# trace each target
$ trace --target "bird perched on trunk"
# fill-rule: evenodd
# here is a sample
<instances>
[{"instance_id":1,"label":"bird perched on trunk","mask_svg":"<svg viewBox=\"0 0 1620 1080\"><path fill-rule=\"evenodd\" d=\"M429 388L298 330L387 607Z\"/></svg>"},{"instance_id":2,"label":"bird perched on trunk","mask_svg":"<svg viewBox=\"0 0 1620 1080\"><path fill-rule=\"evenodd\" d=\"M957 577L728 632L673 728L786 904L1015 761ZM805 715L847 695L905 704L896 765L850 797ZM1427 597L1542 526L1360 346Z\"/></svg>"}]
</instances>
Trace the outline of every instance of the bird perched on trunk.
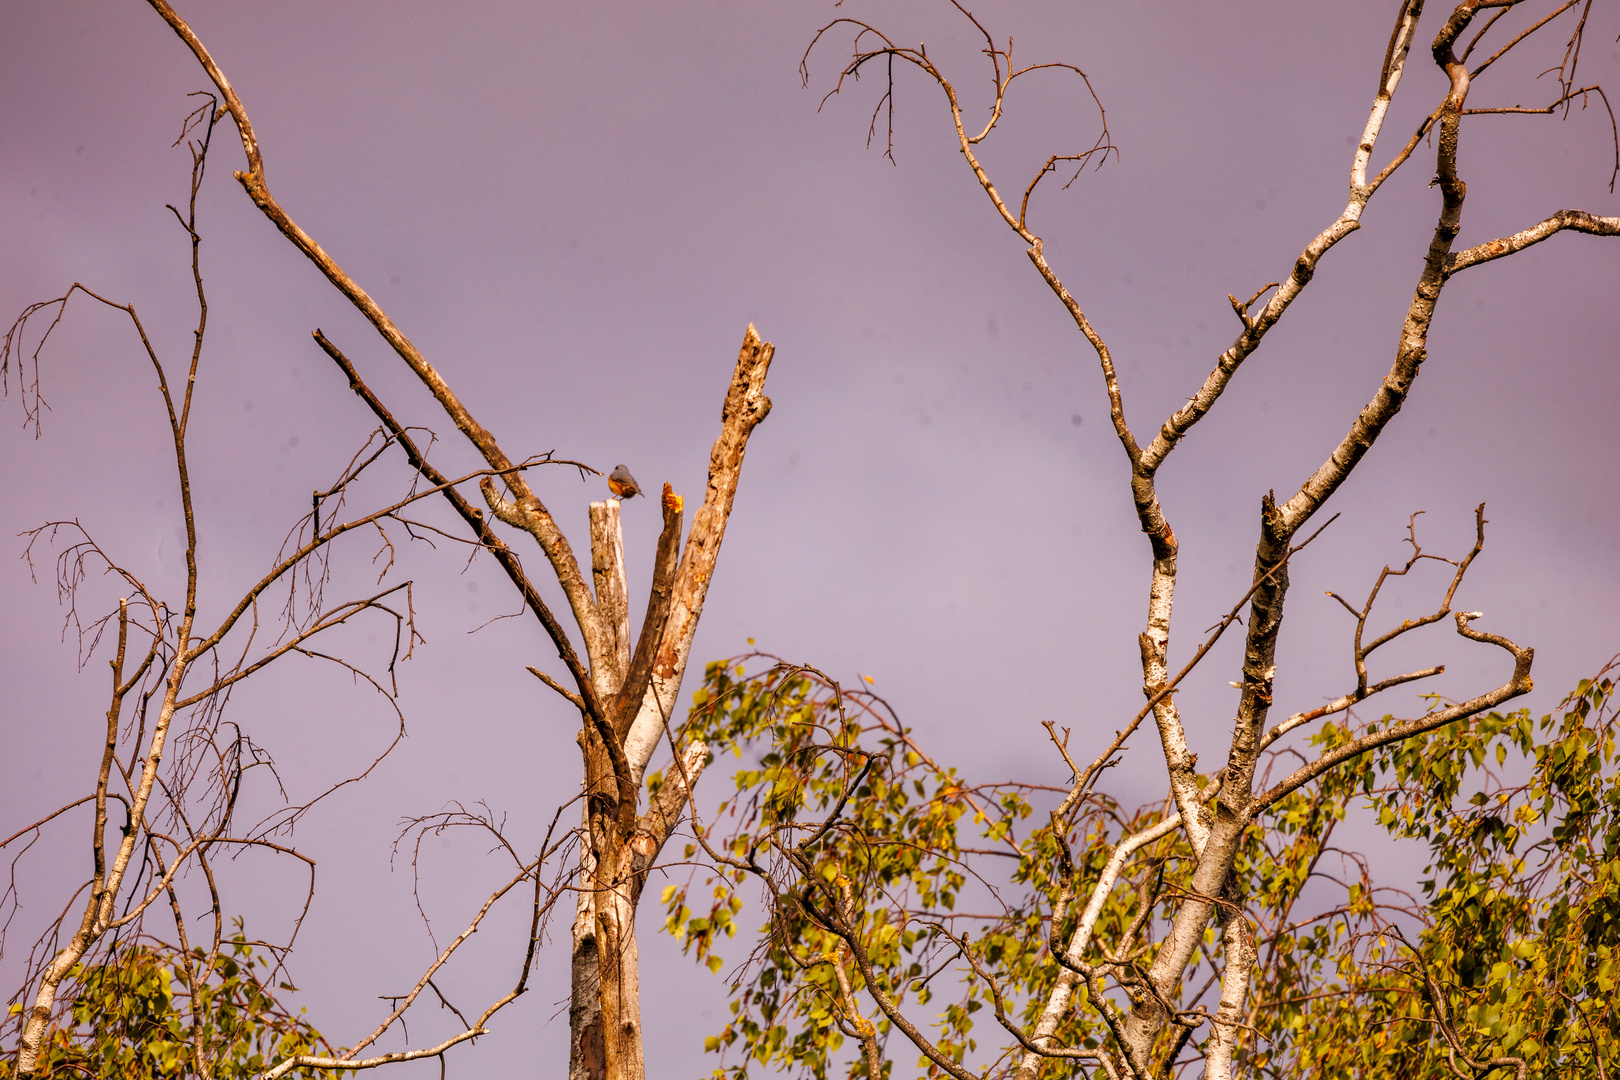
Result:
<instances>
[{"instance_id":1,"label":"bird perched on trunk","mask_svg":"<svg viewBox=\"0 0 1620 1080\"><path fill-rule=\"evenodd\" d=\"M608 477L608 484L613 495L622 499L629 498L642 494L639 486L624 464L620 464L614 468Z\"/></svg>"}]
</instances>

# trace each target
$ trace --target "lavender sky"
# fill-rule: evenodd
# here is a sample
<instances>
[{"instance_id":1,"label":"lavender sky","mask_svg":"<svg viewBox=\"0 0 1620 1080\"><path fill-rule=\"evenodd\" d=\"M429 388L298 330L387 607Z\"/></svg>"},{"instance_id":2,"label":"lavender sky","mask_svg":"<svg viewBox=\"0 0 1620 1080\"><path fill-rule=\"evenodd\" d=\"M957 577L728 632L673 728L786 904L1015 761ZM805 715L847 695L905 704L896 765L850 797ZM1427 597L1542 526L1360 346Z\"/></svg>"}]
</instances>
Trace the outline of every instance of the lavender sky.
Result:
<instances>
[{"instance_id":1,"label":"lavender sky","mask_svg":"<svg viewBox=\"0 0 1620 1080\"><path fill-rule=\"evenodd\" d=\"M939 91L906 74L895 83L894 165L865 137L884 82L876 72L819 111L849 41L835 34L800 83L798 59L832 5L732 3L180 4L250 110L278 200L393 316L514 456L550 451L700 499L720 401L746 324L776 344L770 417L754 436L693 661L759 647L876 685L936 755L982 778L1066 779L1039 725L1050 719L1090 748L1140 707L1137 649L1149 570L1094 358L963 165ZM1048 180L1032 202L1031 223L1119 363L1128 417L1144 437L1193 390L1239 329L1227 300L1284 277L1302 246L1339 214L1396 5L1104 3L1002 4L975 10L1020 61L1080 64L1103 100L1119 157L1066 190ZM1442 298L1422 375L1405 409L1331 507L1343 515L1294 567L1275 707L1305 709L1350 687L1349 620L1323 591L1360 595L1401 545L1412 512L1429 551L1460 556L1484 501L1490 535L1456 605L1535 649L1538 712L1620 649L1618 242L1568 234L1455 279ZM578 785L575 716L522 669L554 655L518 607L498 570L447 547L402 547L391 579L412 578L425 640L398 675L410 735L365 783L335 794L297 830L297 845L318 860L318 892L293 960L302 1005L334 1042L353 1042L435 952L415 909L410 851L389 861L400 818L483 800L528 844ZM163 204L183 200L190 159L171 144L205 75L145 4L8 4L0 14L0 308L8 318L77 281L139 309L163 355L181 365L195 320L185 237ZM125 564L174 597L183 581L174 472L153 377L125 323L77 300L43 357L44 432L24 428L14 368L3 414L0 835L91 789L107 679L101 653L82 667L44 558L30 577L21 531L76 518ZM289 526L365 440L374 422L308 335L320 326L408 422L437 429L446 473L478 467L429 398L363 321L272 228L229 176L243 154L224 124L199 210L211 314L193 434L207 613L263 572ZM1261 495L1291 493L1335 444L1387 370L1439 203L1427 146L1391 182L1160 477L1165 507L1183 545L1173 655L1184 659L1247 585ZM1617 214L1609 118L1597 104L1566 119L1481 117L1465 124L1460 167L1470 189L1459 247L1523 228L1564 206ZM233 699L233 718L276 757L289 797L306 800L386 746L394 721L377 697L312 664L272 670ZM659 938L656 881L643 908L644 1022L656 1076L707 1073L701 1039L724 1023L724 986ZM493 1035L451 1056L452 1075L557 1074L566 1048L566 919L541 960L538 990L498 1017ZM1098 113L1072 77L1021 83L984 160L1004 190L1019 191L1046 156L1092 145ZM26 857L2 975L88 870L87 820L68 818ZM417 863L424 906L442 943L506 870L470 835L433 837ZM941 5L844 7L930 50L981 117L990 80L966 25ZM228 907L266 938L287 932L306 882L287 862L250 854L226 866ZM491 925L441 984L465 1012L509 982L523 928L518 905ZM1462 697L1504 680L1508 665L1440 631L1378 670L1450 664L1427 689ZM1235 638L1180 697L1195 749L1221 755L1234 705ZM1542 104L1566 29L1476 84L1471 104ZM1385 162L1444 93L1441 75L1416 49L1374 162ZM539 477L541 496L583 550L587 507L606 487L558 468ZM1620 75L1620 14L1600 3L1587 27L1582 82ZM657 511L641 500L624 505L632 595L646 589ZM1162 767L1145 736L1113 781L1128 801L1159 797ZM1384 626L1432 608L1443 578L1432 570L1391 590ZM350 596L376 580L369 546L341 558L334 590ZM454 1023L427 1010L409 1028L418 1045ZM380 659L371 626L345 639L360 659ZM1379 864L1410 879L1418 856L1388 849ZM1411 694L1360 715L1422 707Z\"/></svg>"}]
</instances>

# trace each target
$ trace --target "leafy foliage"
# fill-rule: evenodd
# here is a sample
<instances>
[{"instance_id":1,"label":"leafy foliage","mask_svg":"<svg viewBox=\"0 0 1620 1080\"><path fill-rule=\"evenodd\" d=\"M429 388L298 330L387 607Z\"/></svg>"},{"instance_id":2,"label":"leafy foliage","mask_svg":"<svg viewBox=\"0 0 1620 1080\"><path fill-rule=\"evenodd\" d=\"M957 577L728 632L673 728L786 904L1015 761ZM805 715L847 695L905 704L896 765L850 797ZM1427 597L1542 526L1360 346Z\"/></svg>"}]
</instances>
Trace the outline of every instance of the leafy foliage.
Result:
<instances>
[{"instance_id":1,"label":"leafy foliage","mask_svg":"<svg viewBox=\"0 0 1620 1080\"><path fill-rule=\"evenodd\" d=\"M1440 730L1380 755L1377 771L1390 782L1370 791L1381 822L1394 835L1423 841L1431 851L1414 941L1394 927L1364 943L1357 964L1345 966L1336 986L1289 1017L1291 1055L1309 1076L1390 1074L1426 1078L1478 1073L1488 1062L1533 1078L1613 1076L1620 1057L1620 1017L1613 1000L1620 973L1620 770L1616 770L1616 701L1612 666L1580 684L1558 710L1534 722L1528 710L1483 716L1473 724Z\"/></svg>"},{"instance_id":2,"label":"leafy foliage","mask_svg":"<svg viewBox=\"0 0 1620 1080\"><path fill-rule=\"evenodd\" d=\"M1233 872L1259 953L1241 1062L1257 1077L1455 1076L1448 1059L1470 1076L1524 1059L1528 1077L1598 1076L1603 1063L1620 1060L1620 1027L1610 999L1620 972L1620 776L1616 776L1613 683L1607 668L1536 725L1527 712L1488 715L1374 752L1281 799L1249 832ZM1005 1075L1020 1049L1009 1027L1028 1030L1063 969L1051 947L1068 941L1080 906L1120 841L1158 823L1171 808L1156 804L1129 813L1098 792L1073 801L1061 819L1050 811L1064 792L1017 784L975 785L929 759L878 696L844 689L812 669L779 664L748 676L745 658L709 665L687 732L746 760L730 797L697 835L713 869L665 889L666 927L694 958L719 972L718 939L735 935L745 879L764 882L771 916L755 955L735 970L731 1020L707 1045L729 1062L715 1073L743 1079L755 1065L812 1077L866 1074L846 1040L876 1034L885 1077L912 1054L871 996L882 993L917 1019L932 1015L931 1040L954 1062ZM1193 859L1180 829L1134 850L1097 916L1087 974L1057 1040L1079 1054L1106 1046L1167 925L1165 905L1189 888ZM1353 800L1370 800L1390 835L1427 844L1432 862L1420 898L1377 885L1368 860L1331 843ZM1210 928L1165 1040L1201 1024L1219 985L1218 933ZM832 927L834 911L852 912L871 977ZM1366 732L1328 723L1310 740L1328 749ZM924 1057L922 1075L943 1072Z\"/></svg>"},{"instance_id":3,"label":"leafy foliage","mask_svg":"<svg viewBox=\"0 0 1620 1080\"><path fill-rule=\"evenodd\" d=\"M204 1075L222 1080L248 1080L289 1055L331 1052L331 1047L311 1025L281 1005L265 981L267 962L239 930L223 943L209 979L198 978L195 992L188 989L187 964L199 977L209 958L200 947L187 956L165 944L126 944L104 962L73 971L72 979L79 988L66 1016L49 1032L39 1061L40 1077L102 1077L123 1080L167 1080ZM0 1063L0 1079L13 1075L14 1063ZM283 981L274 988L288 992L294 987ZM317 1075L309 1070L295 1070L294 1076Z\"/></svg>"},{"instance_id":4,"label":"leafy foliage","mask_svg":"<svg viewBox=\"0 0 1620 1080\"><path fill-rule=\"evenodd\" d=\"M710 665L687 731L741 756L751 746L765 747L756 764L737 771L735 794L716 813L731 832L711 826L702 835L714 852L738 863L756 861L773 895L766 941L737 984L731 1024L707 1042L711 1050L740 1049L742 1061L727 1071L745 1078L750 1061L826 1078L844 1041L869 1023L887 1046L892 1026L880 1013L868 1020L840 988L839 966L857 989L867 985L848 949L815 913L843 896L857 909L877 988L899 1003L936 1007L935 1043L957 1063L979 1048L975 1027L994 997L984 980L961 977L964 932L981 962L1027 995L1041 990L1055 972L1045 953L1046 913L1037 901L1053 892L1057 851L1052 826L1036 817L1033 800L1054 791L1030 784L971 784L923 753L880 698L866 691L847 692L813 670L779 665L750 678L738 660ZM718 971L717 933L733 934L741 900L734 890L751 872L735 865L718 867L703 884L709 911L698 915L689 907L696 883L666 887L667 928L697 958ZM1073 819L1095 841L1124 817L1112 800L1093 795ZM811 844L812 875L799 875L766 842L771 836ZM1064 1035L1074 1045L1097 1045L1101 1025L1081 1012ZM1140 904L1127 895L1109 907L1108 928L1124 932ZM1010 899L981 871L985 862L1016 867ZM1108 855L1101 843L1086 844L1093 874ZM836 820L822 834L818 825L837 809Z\"/></svg>"}]
</instances>

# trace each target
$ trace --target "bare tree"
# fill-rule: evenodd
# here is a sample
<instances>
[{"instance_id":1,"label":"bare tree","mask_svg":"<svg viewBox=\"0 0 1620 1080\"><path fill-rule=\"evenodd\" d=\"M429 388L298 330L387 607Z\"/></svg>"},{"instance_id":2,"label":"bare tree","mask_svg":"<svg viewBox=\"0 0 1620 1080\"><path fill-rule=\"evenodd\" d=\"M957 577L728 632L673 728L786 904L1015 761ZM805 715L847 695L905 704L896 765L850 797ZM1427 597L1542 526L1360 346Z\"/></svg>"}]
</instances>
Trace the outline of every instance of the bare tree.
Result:
<instances>
[{"instance_id":1,"label":"bare tree","mask_svg":"<svg viewBox=\"0 0 1620 1080\"><path fill-rule=\"evenodd\" d=\"M59 558L58 585L75 614L85 577L100 568L125 581L133 597L80 634L90 652L108 627L117 633L105 748L97 789L6 840L33 843L50 821L79 805L94 805L94 872L77 930L63 943L55 926L40 940L29 973L15 1075L34 1076L63 984L96 948L106 949L165 895L171 903L182 952L190 956L175 877L194 865L208 875L213 945L186 976L200 986L220 959L227 910L209 872L211 852L241 844L266 846L298 859L296 851L269 838L308 808L294 807L244 834L232 830L232 815L243 776L269 760L220 718L233 687L274 661L296 653L338 664L376 688L399 710L388 678L314 648L318 635L371 612L393 618L399 627L388 671L416 642L408 582L338 605L325 599L328 545L346 533L372 528L391 563L387 522L401 522L412 536L445 530L404 517L405 508L435 495L446 498L467 532L457 540L494 557L550 640L568 673L565 681L528 669L581 715L583 826L558 832L555 816L538 851L521 856L489 816L456 812L453 822L487 828L513 860L515 876L498 888L374 1031L338 1055L296 1054L273 1064L267 1078L304 1068L353 1069L433 1056L486 1032L490 1017L525 991L543 921L561 897L576 895L572 929L571 1076L628 1078L644 1076L634 914L646 879L709 757L701 741L675 746L668 727L729 517L750 435L772 407L763 390L774 348L748 326L727 391L702 503L683 542L684 500L665 483L650 594L639 635L632 633L617 499L591 504L588 572L524 475L529 468L560 463L548 455L514 460L386 313L272 197L252 122L227 78L186 22L163 0L151 5L194 54L217 91L186 123L194 129L192 199L181 223L191 237L199 313L185 385L177 397L135 311L81 287L24 311L5 339L5 357L17 356L27 413L38 421L38 354L76 292L128 313L146 351L168 410L187 538L185 599L171 608L71 521L44 526L35 540L76 533ZM381 426L332 487L323 492L270 571L209 630L199 626L197 596L206 583L198 557L186 438L207 323L195 206L215 125L229 116L247 159L235 176L256 206L366 318L422 383L488 466L469 476L445 476L333 341L316 329L314 341L340 368ZM369 1056L363 1052L392 1030L497 902L527 882L533 885L532 915L520 978L452 1037L426 1047ZM406 496L368 515L344 522L337 515L359 477L387 454L404 456L412 481ZM490 518L533 537L561 588L583 647L577 646ZM644 811L639 805L644 775L656 750L669 741L677 766ZM268 647L261 644L260 603L277 586L288 589L282 634ZM124 803L128 819L110 860L104 851L109 801ZM190 1068L210 1076L210 1046L199 1014ZM24 343L30 319L54 318L30 352ZM488 511L459 490L475 480ZM418 832L449 823L436 815L416 820Z\"/></svg>"},{"instance_id":2,"label":"bare tree","mask_svg":"<svg viewBox=\"0 0 1620 1080\"><path fill-rule=\"evenodd\" d=\"M60 1014L62 986L90 962L149 931L150 908L165 902L175 924L177 968L191 1003L191 1030L185 1068L199 1076L213 1076L217 1038L200 991L229 959L232 943L224 934L230 910L214 872L215 860L252 847L304 862L313 889L313 862L277 836L325 795L245 827L237 819L238 801L252 772L275 773L269 756L225 715L233 691L263 669L296 656L336 666L380 694L398 721L396 733L374 761L332 789L365 778L405 731L393 673L418 641L410 581L389 585L370 595L334 602L325 598L333 544L351 533L375 535L386 568L392 548L389 524L409 526L408 508L448 487L414 490L368 514L345 520L343 507L371 466L407 435L385 433L368 441L292 531L269 569L211 623L198 614L219 604L203 594L218 587L198 543L198 515L189 462L193 407L209 324L196 205L219 112L216 97L190 114L182 132L192 155L190 195L185 212L169 207L190 239L198 316L179 388L132 304L119 304L76 282L63 296L27 307L5 336L0 363L18 362L26 414L39 424L39 355L76 295L126 314L153 372L167 415L185 543L185 591L175 604L131 572L78 521L54 521L31 531L29 551L56 546L55 581L83 657L110 646L112 679L95 788L1 841L20 856L41 840L53 820L88 805L93 873L35 944L27 968L14 1075L36 1075L49 1026ZM380 672L325 649L324 641L345 624L376 617L393 622L393 645ZM533 879L535 925L563 893L542 871L567 841L565 829L489 900ZM351 1059L370 1063L435 1054L475 1034L489 1015L524 991L527 965L515 988L464 1033L438 1048L366 1059L360 1056L398 1017L349 1050ZM207 884L200 906L212 923L207 943L193 946L186 926L198 899L179 886L195 870ZM93 586L108 577L126 592L110 614L95 618L80 611L99 602ZM35 320L50 320L31 351L25 348L30 325ZM280 945L257 942L282 959L290 941ZM281 1075L293 1066L282 1062L271 1073ZM121 806L123 823L108 819Z\"/></svg>"},{"instance_id":3,"label":"bare tree","mask_svg":"<svg viewBox=\"0 0 1620 1080\"><path fill-rule=\"evenodd\" d=\"M1087 1063L1109 1076L1146 1080L1167 1075L1191 1043L1211 1080L1232 1078L1251 1012L1258 946L1233 867L1268 815L1297 792L1376 750L1488 712L1529 691L1533 649L1474 627L1480 613L1453 610L1455 593L1485 540L1483 506L1472 551L1452 562L1455 571L1435 611L1377 635L1368 618L1385 580L1431 558L1416 545L1405 569L1386 569L1361 606L1339 600L1355 619L1353 684L1327 705L1272 723L1270 714L1291 559L1310 541L1309 527L1399 413L1427 357L1429 328L1444 288L1456 275L1521 251L1564 231L1620 236L1620 218L1562 209L1516 233L1455 250L1468 188L1457 168L1465 118L1498 113L1553 114L1577 101L1607 103L1600 87L1575 81L1589 2L1550 4L1514 25L1521 0L1467 0L1448 12L1428 49L1449 88L1381 170L1372 167L1387 114L1418 35L1423 0L1400 3L1367 118L1350 160L1348 198L1342 212L1305 245L1285 277L1230 303L1241 329L1204 380L1147 438L1129 422L1110 347L1079 297L1054 268L1031 221L1031 200L1042 180L1062 167L1075 175L1114 149L1097 96L1081 68L1062 63L1014 64L1012 41L1002 44L957 0L950 2L982 44L992 88L982 128L968 119L962 93L923 46L855 17L840 16L814 34L801 70L837 36L848 34L852 49L824 102L874 70L884 82L868 138L893 138L894 83L908 70L942 91L961 154L978 184L1096 358L1140 527L1152 555L1145 621L1138 635L1145 706L1104 745L1073 761L1067 738L1051 735L1074 780L1051 814L1051 849L1031 843L1018 879L1050 882L1046 911L1033 919L1049 936L1041 961L1044 999L1006 999L995 975L1010 930L978 948L930 908L939 966L914 984L893 951L895 931L913 932L914 913L875 867L931 842L883 835L861 809L895 787L873 780L874 752L837 738L806 748L798 765L779 752L765 775L794 796L761 795L752 826L723 844L700 828L704 850L719 866L764 880L771 892L777 939L807 979L817 965L832 965L815 1001L860 1043L870 1076L879 1076L876 1035L851 990L852 977L892 1031L899 1031L938 1072L970 1080L961 1045L931 1034L905 1001L946 967L985 991L1011 1048L998 1073L1031 1080L1051 1062ZM1170 640L1180 547L1158 490L1159 471L1309 285L1321 260L1362 227L1362 214L1390 177L1423 149L1432 140L1440 205L1388 372L1326 459L1291 494L1262 496L1251 587L1180 668L1171 663ZM1444 670L1435 665L1376 681L1369 674L1368 655L1423 627L1447 622L1462 638L1505 654L1512 671L1500 685L1320 746L1279 778L1266 774L1267 752L1289 733ZM1079 99L1098 110L1100 133L1090 147L1049 156L1017 198L1004 195L979 153L1000 122L1010 85L1037 72L1080 81ZM1225 761L1200 771L1175 693L1228 627L1245 619L1242 657L1231 683L1240 693ZM1151 718L1169 782L1163 812L1132 816L1092 802L1094 786L1141 724ZM1470 91L1509 52L1528 48L1572 21L1551 68L1557 87L1543 107L1475 106ZM879 707L812 672L828 692L824 710L810 710L801 685L774 721L750 718L743 728L780 735L811 712L832 737L850 725L845 705L875 714ZM1191 867L1175 888L1161 891L1139 857L1168 837L1185 845ZM1106 944L1094 937L1099 916L1121 888L1141 895L1135 922ZM809 773L822 777L824 817L802 823L795 815ZM1066 1043L1076 1009L1098 1020L1108 1045ZM748 688L757 709L806 672L790 668ZM1190 974L1208 958L1215 973L1207 1003L1187 987ZM943 778L934 797L997 817ZM877 724L895 755L904 730L884 719ZM699 712L693 730L739 734ZM1219 964L1205 953L1212 923L1220 946ZM1488 38L1501 43L1482 60L1471 60ZM722 695L728 679L722 668L710 683ZM1137 937L1157 922L1163 937Z\"/></svg>"}]
</instances>

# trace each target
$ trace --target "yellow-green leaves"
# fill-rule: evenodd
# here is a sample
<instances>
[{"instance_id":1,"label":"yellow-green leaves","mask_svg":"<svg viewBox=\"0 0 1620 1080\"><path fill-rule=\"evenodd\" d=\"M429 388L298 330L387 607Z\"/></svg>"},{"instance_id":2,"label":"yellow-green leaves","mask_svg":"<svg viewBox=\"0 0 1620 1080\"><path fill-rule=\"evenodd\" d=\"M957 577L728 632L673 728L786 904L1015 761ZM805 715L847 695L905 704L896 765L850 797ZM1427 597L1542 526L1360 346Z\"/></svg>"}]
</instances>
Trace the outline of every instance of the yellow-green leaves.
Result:
<instances>
[{"instance_id":1,"label":"yellow-green leaves","mask_svg":"<svg viewBox=\"0 0 1620 1080\"><path fill-rule=\"evenodd\" d=\"M1237 1066L1260 1080L1393 1076L1425 1080L1452 1077L1440 1023L1472 1058L1523 1057L1529 1080L1597 1076L1596 1063L1620 1062L1620 1018L1611 1002L1620 986L1620 797L1612 678L1586 681L1560 710L1537 721L1527 713L1490 714L1377 750L1281 799L1244 834L1232 874L1259 956ZM721 810L703 822L710 844L753 868L715 867L663 892L668 928L700 963L721 970L712 948L717 932L735 933L743 880L765 881L770 913L762 947L736 971L731 1022L706 1044L734 1080L758 1066L822 1080L844 1073L868 1015L892 1075L937 1075L873 1006L872 990L894 999L953 1061L1003 1076L1017 1047L995 1019L988 975L1000 991L1009 1020L1030 1028L1063 968L1052 959L1052 941L1065 942L1116 844L1163 819L1162 801L1131 812L1098 793L1080 801L1067 821L1050 821L1061 791L983 782L936 763L876 697L843 690L808 670L777 666L748 677L735 661L712 666L687 731L739 754L742 766ZM1174 832L1135 851L1097 914L1086 961L1111 972L1101 989L1082 981L1056 1035L1068 1047L1112 1046L1101 999L1128 1010L1126 978L1149 967L1178 899L1192 890L1194 860L1182 833ZM1335 830L1365 800L1391 838L1427 849L1430 864L1416 896L1391 888L1378 859L1348 853ZM1211 925L1186 981L1181 1008L1208 1007L1222 973L1221 934ZM871 985L823 916L840 904L871 969ZM1359 728L1325 723L1312 739L1322 750L1343 745L1388 721ZM840 964L858 1001L850 1011L838 979Z\"/></svg>"},{"instance_id":2,"label":"yellow-green leaves","mask_svg":"<svg viewBox=\"0 0 1620 1080\"><path fill-rule=\"evenodd\" d=\"M1365 938L1358 956L1350 923L1344 947L1353 960L1291 982L1263 969L1260 1017L1287 1012L1282 1000L1305 998L1296 1019L1273 1028L1273 1056L1258 1076L1321 1077L1397 1075L1429 1080L1453 1076L1447 1058L1450 1048L1439 1027L1442 1016L1461 1052L1481 1062L1498 1057L1521 1058L1532 1080L1599 1075L1599 1064L1620 1061L1620 1019L1612 1003L1620 938L1620 777L1616 773L1613 680L1605 675L1582 683L1560 709L1536 722L1528 711L1482 716L1381 753L1374 762L1389 781L1374 792L1380 821L1394 836L1426 844L1430 856L1419 905L1386 899L1383 911L1365 910L1366 926L1388 918L1403 929L1405 941ZM1367 1032L1368 1038L1344 1039L1343 1031Z\"/></svg>"},{"instance_id":3,"label":"yellow-green leaves","mask_svg":"<svg viewBox=\"0 0 1620 1080\"><path fill-rule=\"evenodd\" d=\"M199 1074L198 1055L211 1076L223 1080L249 1080L286 1057L304 1053L332 1053L332 1048L301 1015L289 1012L275 997L274 989L293 990L284 980L273 988L265 983L272 966L248 942L239 929L224 945L211 976L203 978L206 954L197 948L189 959L199 984L193 994L184 975L185 957L164 945L130 944L119 947L105 962L74 970L73 979L78 988L67 1014L49 1031L40 1060L41 1076L115 1076L121 1080L159 1080ZM14 1062L0 1062L0 1078L12 1076ZM315 1074L299 1069L290 1075L303 1077Z\"/></svg>"}]
</instances>

